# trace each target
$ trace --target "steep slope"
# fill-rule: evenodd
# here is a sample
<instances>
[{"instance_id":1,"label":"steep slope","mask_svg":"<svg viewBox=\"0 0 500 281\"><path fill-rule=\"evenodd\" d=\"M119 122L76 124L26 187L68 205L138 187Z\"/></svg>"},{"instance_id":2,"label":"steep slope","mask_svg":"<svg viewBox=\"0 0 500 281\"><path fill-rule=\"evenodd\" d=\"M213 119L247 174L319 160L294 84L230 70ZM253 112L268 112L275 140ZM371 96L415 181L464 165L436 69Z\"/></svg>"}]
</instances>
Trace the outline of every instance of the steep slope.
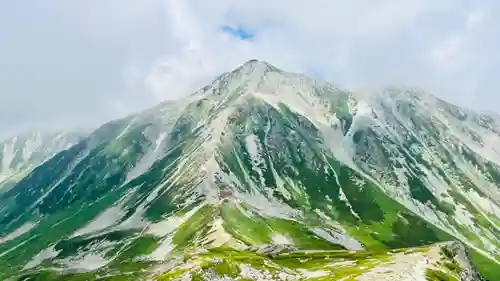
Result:
<instances>
[{"instance_id":1,"label":"steep slope","mask_svg":"<svg viewBox=\"0 0 500 281\"><path fill-rule=\"evenodd\" d=\"M54 133L30 132L3 140L0 144L0 193L6 192L11 187L36 167L60 151L68 148L77 143L82 138L82 134L70 132L58 132Z\"/></svg>"},{"instance_id":2,"label":"steep slope","mask_svg":"<svg viewBox=\"0 0 500 281\"><path fill-rule=\"evenodd\" d=\"M371 103L372 125L367 129L348 132L346 138L356 143L354 162L360 168L373 176L389 195L437 226L465 242L473 248L485 249L494 257L499 255L500 230L499 226L500 202L498 150L498 121L490 116L477 114L463 110L421 93L388 90Z\"/></svg>"},{"instance_id":3,"label":"steep slope","mask_svg":"<svg viewBox=\"0 0 500 281\"><path fill-rule=\"evenodd\" d=\"M296 252L313 250L385 252L389 249L426 246L429 252L435 243L458 239L484 257L488 264L498 263L500 253L498 167L495 145L500 138L496 117L464 111L427 95L404 90L389 90L372 94L352 93L301 75L284 72L264 62L250 61L233 71L223 74L212 83L183 100L165 103L145 112L106 124L77 144L55 156L34 170L0 198L0 260L0 276L10 276L22 269L36 274L41 269L61 269L66 272L98 270L99 275L139 274L174 274L177 270L171 263L181 257L198 259L200 249L231 248L244 253L274 249ZM469 269L459 265L458 272Z\"/></svg>"}]
</instances>

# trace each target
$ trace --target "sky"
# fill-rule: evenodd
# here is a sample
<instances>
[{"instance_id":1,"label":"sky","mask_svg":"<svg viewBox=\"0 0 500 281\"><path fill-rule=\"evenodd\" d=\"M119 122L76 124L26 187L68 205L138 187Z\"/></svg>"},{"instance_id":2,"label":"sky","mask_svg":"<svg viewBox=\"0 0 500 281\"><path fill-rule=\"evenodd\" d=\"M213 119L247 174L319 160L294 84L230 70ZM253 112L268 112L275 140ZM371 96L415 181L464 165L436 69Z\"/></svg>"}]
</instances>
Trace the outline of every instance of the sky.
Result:
<instances>
[{"instance_id":1,"label":"sky","mask_svg":"<svg viewBox=\"0 0 500 281\"><path fill-rule=\"evenodd\" d=\"M228 71L253 58L264 60L282 69L307 74L315 78L323 79L353 90L392 86L418 87L450 102L470 108L500 112L500 16L500 0L467 0L352 0L348 1L328 0L251 0L197 0L26 0L21 1L0 1L0 136L36 129L58 129L91 128L105 122L152 106L164 100L178 99L203 86L220 73Z\"/></svg>"}]
</instances>

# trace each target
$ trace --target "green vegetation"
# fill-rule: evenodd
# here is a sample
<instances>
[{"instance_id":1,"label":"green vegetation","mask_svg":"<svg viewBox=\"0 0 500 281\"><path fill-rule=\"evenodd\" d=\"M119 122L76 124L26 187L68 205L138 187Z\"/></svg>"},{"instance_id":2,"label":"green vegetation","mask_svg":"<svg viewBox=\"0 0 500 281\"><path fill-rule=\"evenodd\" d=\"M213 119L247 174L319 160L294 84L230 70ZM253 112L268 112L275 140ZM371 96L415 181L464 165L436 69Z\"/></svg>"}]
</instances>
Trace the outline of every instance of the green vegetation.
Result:
<instances>
[{"instance_id":1,"label":"green vegetation","mask_svg":"<svg viewBox=\"0 0 500 281\"><path fill-rule=\"evenodd\" d=\"M176 245L176 249L183 249L189 246L195 246L196 241L201 241L208 233L210 229L210 223L214 221L217 211L213 206L209 205L205 205L194 213L188 220L181 225L175 234L172 241Z\"/></svg>"},{"instance_id":2,"label":"green vegetation","mask_svg":"<svg viewBox=\"0 0 500 281\"><path fill-rule=\"evenodd\" d=\"M116 272L111 269L105 269L90 273L64 274L47 271L25 275L15 280L34 280L38 281L53 280L104 280L131 281L153 276L153 280L173 280L189 274L193 280L203 280L208 276L226 276L236 278L240 280L255 280L245 275L246 268L251 268L254 274L264 274L273 278L277 279L280 274L288 274L295 277L299 277L305 272L322 272L316 280L338 280L345 278L344 280L354 280L358 277L369 272L376 267L385 267L399 261L403 255L421 252L424 256L429 248L407 249L390 253L386 252L351 252L339 250L312 252L289 252L271 256L250 251L243 251L222 247L210 249L206 252L196 253L189 252L184 254L182 259L167 262L173 267L167 267L165 272L158 272L152 264L147 265L136 262L136 270L123 275L123 271ZM452 275L439 270L427 270L428 280L436 281L458 281Z\"/></svg>"},{"instance_id":3,"label":"green vegetation","mask_svg":"<svg viewBox=\"0 0 500 281\"><path fill-rule=\"evenodd\" d=\"M14 251L0 257L0 277L8 276L19 271L31 258L43 250L54 244L62 238L70 235L73 231L83 226L94 218L108 206L114 202L119 198L119 194L112 193L95 203L85 206L73 206L67 210L56 215L51 216L40 222L39 226L30 232L6 243L0 245L0 252L5 251L15 246L19 247ZM24 244L19 242L24 240Z\"/></svg>"},{"instance_id":4,"label":"green vegetation","mask_svg":"<svg viewBox=\"0 0 500 281\"><path fill-rule=\"evenodd\" d=\"M214 268L213 266L215 273L216 273L220 276L227 276L232 277L234 278L239 276L241 271L237 265L224 260L221 261L216 263L215 262Z\"/></svg>"},{"instance_id":5,"label":"green vegetation","mask_svg":"<svg viewBox=\"0 0 500 281\"><path fill-rule=\"evenodd\" d=\"M426 220L423 215L414 213L402 204L426 205L438 215L431 217L457 231L471 243L484 250L487 246L478 235L490 240L487 231L498 237L494 223L500 221L496 216L488 217L468 198L465 191L476 190L480 196L486 196L465 171L459 170L460 158L478 167L486 180L500 181L500 168L458 144L445 148L444 125L421 115L412 95L409 99L379 105L387 108L387 115L373 118L389 122L388 127L361 126L351 104L356 102L347 92L317 85L307 93L315 98L313 109L317 109L321 119L304 116L284 103L271 104L255 95L245 95L249 80L230 88L207 86L200 98L182 107L177 114L169 115L172 108L138 115L104 125L87 139L55 156L23 177L18 184L0 196L0 231L2 237L30 221L39 223L31 231L0 245L0 280L16 274L38 253L54 247L58 257L49 258L37 268L26 271L19 280L138 280L154 273L157 280L171 280L189 273L193 280L201 280L210 274L235 277L245 274L245 265L274 278L280 273L298 276L317 273L316 280L353 280L377 266L390 265L409 252L425 255L431 244L455 239ZM98 252L110 262L94 272L80 273L58 271L64 266L61 260ZM116 216L117 223L128 222L88 235L69 237L111 206L119 206L124 213ZM461 266L444 247L442 259L426 272L428 280L455 281ZM484 277L493 281L499 271L498 265L475 252L471 252L471 259ZM329 240L343 240L343 234L360 242L365 250L351 253ZM166 262L156 262L145 257L170 241L174 249L166 254ZM471 214L479 232L462 225L456 219L462 206ZM351 137L356 147L341 157L351 157L356 168L338 155L339 142L350 142ZM167 133L156 155L149 159L158 132ZM397 188L401 175L406 176L409 190L390 190L387 186ZM131 176L148 160L152 166L136 177ZM215 234L230 242L214 249ZM161 237L151 236L164 223L167 234ZM220 86L230 83L232 73L220 77ZM441 177L449 188L433 188L441 183ZM212 229L214 222L222 222L222 229ZM16 153L13 165L23 160ZM307 99L306 93L289 93ZM394 167L404 171L397 176ZM274 248L270 244L289 244ZM427 155L442 150L442 155ZM429 171L437 176L427 178ZM239 250L228 248L237 245Z\"/></svg>"},{"instance_id":6,"label":"green vegetation","mask_svg":"<svg viewBox=\"0 0 500 281\"><path fill-rule=\"evenodd\" d=\"M289 220L280 219L264 218L255 213L250 217L246 216L242 211L249 213L249 210L244 211L246 207L241 205L237 205L231 202L224 202L221 208L221 216L224 221L223 228L235 238L249 245L260 245L273 243L272 238L273 235L281 235L288 239L293 246L302 249L344 249L339 245L333 244L314 234L307 226L297 222Z\"/></svg>"},{"instance_id":7,"label":"green vegetation","mask_svg":"<svg viewBox=\"0 0 500 281\"><path fill-rule=\"evenodd\" d=\"M485 257L481 254L474 250L469 248L468 251L470 259L483 278L488 281L494 281L498 280L500 271L500 264L493 261Z\"/></svg>"},{"instance_id":8,"label":"green vegetation","mask_svg":"<svg viewBox=\"0 0 500 281\"><path fill-rule=\"evenodd\" d=\"M431 269L427 269L426 273L426 277L428 281L459 281L458 279L453 276L446 273L442 271L438 270Z\"/></svg>"}]
</instances>

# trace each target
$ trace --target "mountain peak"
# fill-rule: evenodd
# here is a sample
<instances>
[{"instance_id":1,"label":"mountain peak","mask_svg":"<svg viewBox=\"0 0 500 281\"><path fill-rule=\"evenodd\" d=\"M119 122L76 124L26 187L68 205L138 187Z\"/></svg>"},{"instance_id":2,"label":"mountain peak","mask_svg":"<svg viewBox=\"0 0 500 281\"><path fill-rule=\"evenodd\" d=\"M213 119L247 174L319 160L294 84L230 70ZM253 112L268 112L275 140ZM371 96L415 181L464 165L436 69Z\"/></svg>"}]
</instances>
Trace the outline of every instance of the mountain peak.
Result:
<instances>
[{"instance_id":1,"label":"mountain peak","mask_svg":"<svg viewBox=\"0 0 500 281\"><path fill-rule=\"evenodd\" d=\"M270 65L270 64L262 60L255 59L251 59L249 60L243 64L243 66L247 66L264 65Z\"/></svg>"},{"instance_id":2,"label":"mountain peak","mask_svg":"<svg viewBox=\"0 0 500 281\"><path fill-rule=\"evenodd\" d=\"M234 71L240 72L241 71L245 73L245 74L256 73L262 73L266 71L272 70L277 71L275 70L279 70L268 62L256 59L251 59L243 64L238 68Z\"/></svg>"},{"instance_id":3,"label":"mountain peak","mask_svg":"<svg viewBox=\"0 0 500 281\"><path fill-rule=\"evenodd\" d=\"M144 279L183 280L194 276L199 280L229 280L226 275L252 280L279 280L283 269L302 280L309 276L335 280L341 278L372 280L384 277L388 280L425 279L445 274L454 280L475 270L466 261L464 247L446 241L459 239L489 267L498 269L500 240L500 191L497 187L500 177L500 128L487 118L472 121L460 110L414 98L411 92L399 90L364 94L340 89L326 82L276 68L266 62L253 59L218 77L186 99L164 104L149 111L105 124L83 140L43 162L18 171L21 180L7 186L0 181L0 279L4 280L26 269L25 279L61 277L82 271L88 281L108 276L130 280ZM10 144L0 152L11 171L24 156L35 150L31 142L23 147ZM385 261L395 272L380 271ZM175 268L177 261L193 267ZM411 272L416 263L419 272Z\"/></svg>"}]
</instances>

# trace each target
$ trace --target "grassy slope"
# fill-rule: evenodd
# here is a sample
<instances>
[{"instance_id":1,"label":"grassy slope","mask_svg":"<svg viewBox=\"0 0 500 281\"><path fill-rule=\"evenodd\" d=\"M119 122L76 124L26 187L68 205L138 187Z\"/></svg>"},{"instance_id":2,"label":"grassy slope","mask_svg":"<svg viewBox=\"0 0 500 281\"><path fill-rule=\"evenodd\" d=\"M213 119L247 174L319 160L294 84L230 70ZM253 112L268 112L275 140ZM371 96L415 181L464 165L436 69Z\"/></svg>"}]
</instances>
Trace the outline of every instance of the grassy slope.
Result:
<instances>
[{"instance_id":1,"label":"grassy slope","mask_svg":"<svg viewBox=\"0 0 500 281\"><path fill-rule=\"evenodd\" d=\"M63 275L53 272L47 271L36 274L26 275L14 280L46 281L51 280L63 281L94 280L122 281L135 280L142 277L151 276L154 280L167 281L189 275L194 280L202 280L211 276L212 278L226 276L236 278L236 280L251 280L247 272L250 267L255 278L266 275L278 281L279 276L288 276L298 278L302 280L315 280L320 281L325 280L353 280L377 267L389 267L395 262L399 262L409 255L416 255L423 258L429 254L432 247L421 247L410 249L401 249L397 251L385 252L350 252L338 250L315 252L286 252L275 255L260 254L248 251L240 251L229 248L214 248L204 252L188 253L173 263L169 262L173 267L169 270L160 273L154 270L161 267L150 266L148 271L136 271L128 274L118 273L113 274L110 268L97 272ZM441 281L446 280L455 281L460 270L459 266L442 254L441 259L432 261L433 269L427 271L428 280L436 280Z\"/></svg>"}]
</instances>

